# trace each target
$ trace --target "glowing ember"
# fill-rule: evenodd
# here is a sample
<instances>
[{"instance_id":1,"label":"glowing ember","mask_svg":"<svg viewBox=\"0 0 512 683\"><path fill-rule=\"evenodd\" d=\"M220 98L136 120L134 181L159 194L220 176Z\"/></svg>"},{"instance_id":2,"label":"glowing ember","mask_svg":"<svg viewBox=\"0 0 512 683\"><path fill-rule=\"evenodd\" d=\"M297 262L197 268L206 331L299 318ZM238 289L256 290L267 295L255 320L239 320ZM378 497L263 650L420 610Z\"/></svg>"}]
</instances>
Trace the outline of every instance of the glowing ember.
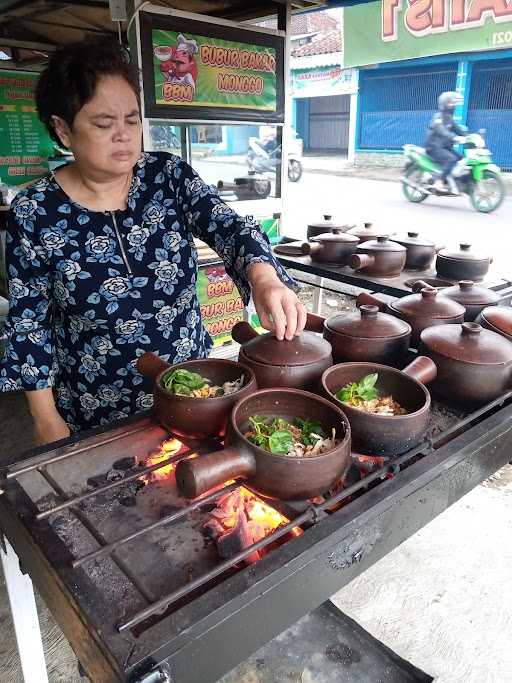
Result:
<instances>
[{"instance_id":1,"label":"glowing ember","mask_svg":"<svg viewBox=\"0 0 512 683\"><path fill-rule=\"evenodd\" d=\"M171 457L179 452L183 448L183 444L178 439L172 438L163 442L160 447L160 450L154 453L150 454L146 461L146 466L151 466L166 461ZM174 464L167 464L141 477L142 480L146 483L156 480L162 480L168 478L171 473L174 469Z\"/></svg>"},{"instance_id":2,"label":"glowing ember","mask_svg":"<svg viewBox=\"0 0 512 683\"><path fill-rule=\"evenodd\" d=\"M280 513L269 504L244 487L240 487L234 491L221 497L217 500L215 509L211 513L211 518L204 526L205 532L216 541L218 551L221 557L230 557L267 536L280 527L288 523L289 519ZM245 562L249 564L258 560L266 551L256 551L246 558ZM303 532L300 528L294 528L289 534L296 537Z\"/></svg>"}]
</instances>

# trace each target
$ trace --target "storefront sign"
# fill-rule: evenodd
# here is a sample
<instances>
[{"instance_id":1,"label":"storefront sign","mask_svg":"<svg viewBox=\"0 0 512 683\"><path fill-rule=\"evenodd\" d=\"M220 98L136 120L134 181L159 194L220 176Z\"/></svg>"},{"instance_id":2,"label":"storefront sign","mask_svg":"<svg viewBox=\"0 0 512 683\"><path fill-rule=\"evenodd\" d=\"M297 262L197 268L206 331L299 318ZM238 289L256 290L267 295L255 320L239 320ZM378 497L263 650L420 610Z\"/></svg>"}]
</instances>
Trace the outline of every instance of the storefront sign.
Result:
<instances>
[{"instance_id":1,"label":"storefront sign","mask_svg":"<svg viewBox=\"0 0 512 683\"><path fill-rule=\"evenodd\" d=\"M344 65L352 67L434 55L507 48L512 47L512 4L506 0L378 0L344 8Z\"/></svg>"},{"instance_id":2,"label":"storefront sign","mask_svg":"<svg viewBox=\"0 0 512 683\"><path fill-rule=\"evenodd\" d=\"M142 12L141 21L141 37L146 115L153 117L200 119L224 118L249 120L282 121L283 94L282 90L283 58L283 39L279 36L242 29L237 25L215 24L193 19L194 15L167 15Z\"/></svg>"},{"instance_id":3,"label":"storefront sign","mask_svg":"<svg viewBox=\"0 0 512 683\"><path fill-rule=\"evenodd\" d=\"M43 124L39 121L34 99L35 86L38 75L16 71L0 71L0 181L10 186L22 184L36 179L48 173L47 157L51 155L54 146Z\"/></svg>"},{"instance_id":4,"label":"storefront sign","mask_svg":"<svg viewBox=\"0 0 512 683\"><path fill-rule=\"evenodd\" d=\"M332 66L309 69L291 70L291 94L295 97L316 97L349 94L357 92L357 82L356 71L352 69L344 69L338 66Z\"/></svg>"},{"instance_id":5,"label":"storefront sign","mask_svg":"<svg viewBox=\"0 0 512 683\"><path fill-rule=\"evenodd\" d=\"M208 266L200 267L198 273L197 289L203 322L214 342L215 347L231 341L231 330L236 323L244 319L244 305L240 295L233 282L226 272L222 263Z\"/></svg>"}]
</instances>

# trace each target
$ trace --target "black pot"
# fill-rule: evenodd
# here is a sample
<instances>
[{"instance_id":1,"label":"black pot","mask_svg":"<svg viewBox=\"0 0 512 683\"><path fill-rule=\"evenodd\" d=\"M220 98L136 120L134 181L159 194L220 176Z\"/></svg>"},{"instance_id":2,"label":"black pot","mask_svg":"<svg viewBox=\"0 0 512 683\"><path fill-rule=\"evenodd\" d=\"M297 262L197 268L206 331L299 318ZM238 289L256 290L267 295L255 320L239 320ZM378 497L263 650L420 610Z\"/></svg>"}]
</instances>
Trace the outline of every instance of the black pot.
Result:
<instances>
[{"instance_id":1,"label":"black pot","mask_svg":"<svg viewBox=\"0 0 512 683\"><path fill-rule=\"evenodd\" d=\"M408 232L406 236L397 236L392 239L406 248L406 257L405 270L418 270L420 271L429 269L436 255L436 247L435 243L427 239L420 237L418 232Z\"/></svg>"},{"instance_id":2,"label":"black pot","mask_svg":"<svg viewBox=\"0 0 512 683\"><path fill-rule=\"evenodd\" d=\"M436 270L439 277L445 278L457 281L464 280L480 281L486 276L493 258L487 255L471 251L471 245L466 243L462 243L459 250L442 249L438 254L436 261Z\"/></svg>"}]
</instances>

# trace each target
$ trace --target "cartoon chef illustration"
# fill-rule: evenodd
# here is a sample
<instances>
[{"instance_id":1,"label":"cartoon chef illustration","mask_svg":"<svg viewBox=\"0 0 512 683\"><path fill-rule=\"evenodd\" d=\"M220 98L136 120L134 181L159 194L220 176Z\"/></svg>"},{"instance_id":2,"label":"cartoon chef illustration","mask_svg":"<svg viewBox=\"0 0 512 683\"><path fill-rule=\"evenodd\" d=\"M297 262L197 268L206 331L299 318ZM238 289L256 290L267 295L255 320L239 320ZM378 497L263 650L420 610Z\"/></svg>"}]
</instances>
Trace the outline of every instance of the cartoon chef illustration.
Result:
<instances>
[{"instance_id":1,"label":"cartoon chef illustration","mask_svg":"<svg viewBox=\"0 0 512 683\"><path fill-rule=\"evenodd\" d=\"M198 71L195 56L199 49L196 40L192 39L187 39L181 32L177 37L177 46L158 46L154 48L154 55L161 62L160 69L167 83L188 85L192 88L192 92L195 93L195 83L197 79Z\"/></svg>"}]
</instances>

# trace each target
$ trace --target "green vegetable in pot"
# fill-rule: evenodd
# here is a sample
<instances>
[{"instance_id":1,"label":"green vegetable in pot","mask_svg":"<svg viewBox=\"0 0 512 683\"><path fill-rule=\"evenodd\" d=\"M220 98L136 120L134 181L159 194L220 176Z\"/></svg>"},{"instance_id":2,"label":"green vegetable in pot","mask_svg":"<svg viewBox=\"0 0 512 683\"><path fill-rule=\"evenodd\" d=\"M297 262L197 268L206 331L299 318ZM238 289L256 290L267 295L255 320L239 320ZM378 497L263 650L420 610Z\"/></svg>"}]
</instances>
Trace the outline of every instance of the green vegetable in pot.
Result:
<instances>
[{"instance_id":1,"label":"green vegetable in pot","mask_svg":"<svg viewBox=\"0 0 512 683\"><path fill-rule=\"evenodd\" d=\"M193 390L201 389L209 382L197 373L189 371L185 369L176 369L164 375L162 382L163 386L174 394L191 395Z\"/></svg>"},{"instance_id":2,"label":"green vegetable in pot","mask_svg":"<svg viewBox=\"0 0 512 683\"><path fill-rule=\"evenodd\" d=\"M294 440L290 431L286 430L277 430L270 435L268 441L269 449L272 453L285 455L293 448Z\"/></svg>"},{"instance_id":3,"label":"green vegetable in pot","mask_svg":"<svg viewBox=\"0 0 512 683\"><path fill-rule=\"evenodd\" d=\"M375 386L378 379L378 373L372 373L364 377L358 382L349 383L340 389L335 395L338 400L348 403L353 403L359 401L369 401L378 398L379 394Z\"/></svg>"},{"instance_id":4,"label":"green vegetable in pot","mask_svg":"<svg viewBox=\"0 0 512 683\"><path fill-rule=\"evenodd\" d=\"M261 415L254 415L249 418L250 429L245 435L251 442L262 449L274 454L301 457L319 454L335 446L335 434L333 429L332 439L326 438L325 431L319 422L306 419L294 418L291 422L282 418L267 418Z\"/></svg>"}]
</instances>

